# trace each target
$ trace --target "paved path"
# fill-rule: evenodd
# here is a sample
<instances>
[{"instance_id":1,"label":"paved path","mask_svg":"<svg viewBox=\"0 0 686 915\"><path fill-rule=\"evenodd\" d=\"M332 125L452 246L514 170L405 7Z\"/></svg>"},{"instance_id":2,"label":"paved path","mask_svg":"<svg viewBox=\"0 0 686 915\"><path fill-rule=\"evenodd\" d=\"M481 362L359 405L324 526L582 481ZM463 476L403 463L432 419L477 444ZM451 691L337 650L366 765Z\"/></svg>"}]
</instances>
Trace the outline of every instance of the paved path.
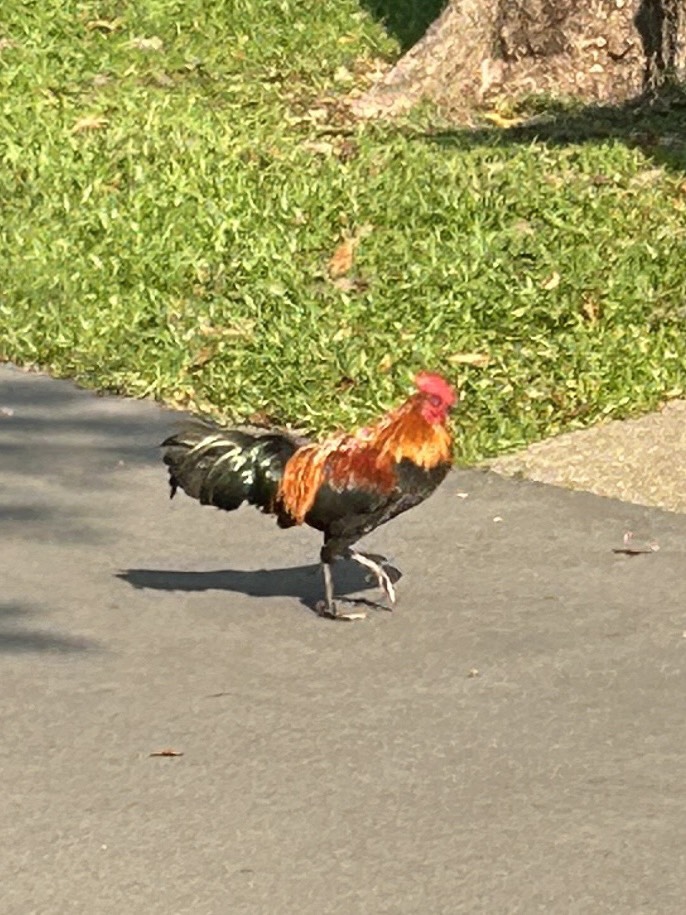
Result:
<instances>
[{"instance_id":1,"label":"paved path","mask_svg":"<svg viewBox=\"0 0 686 915\"><path fill-rule=\"evenodd\" d=\"M586 429L564 434L535 444L519 452L501 457L489 462L493 469L507 476L516 475L540 482L593 492L597 494L686 513L686 400L675 400L668 403L659 411L626 421L611 421Z\"/></svg>"},{"instance_id":2,"label":"paved path","mask_svg":"<svg viewBox=\"0 0 686 915\"><path fill-rule=\"evenodd\" d=\"M229 517L181 498L170 504L155 447L174 417L152 404L94 397L68 384L0 368L1 714L0 875L3 915L216 915L512 913L683 913L686 881L686 581L686 517L476 471L453 474L433 500L369 537L369 547L388 551L404 570L397 613L377 613L361 624L320 620L305 606L318 598L317 535L305 530L278 532L269 520L248 509ZM629 528L641 540L657 540L659 551L632 557L612 552ZM362 586L358 572L344 566L338 576L343 590ZM149 756L168 747L184 754L173 758Z\"/></svg>"}]
</instances>

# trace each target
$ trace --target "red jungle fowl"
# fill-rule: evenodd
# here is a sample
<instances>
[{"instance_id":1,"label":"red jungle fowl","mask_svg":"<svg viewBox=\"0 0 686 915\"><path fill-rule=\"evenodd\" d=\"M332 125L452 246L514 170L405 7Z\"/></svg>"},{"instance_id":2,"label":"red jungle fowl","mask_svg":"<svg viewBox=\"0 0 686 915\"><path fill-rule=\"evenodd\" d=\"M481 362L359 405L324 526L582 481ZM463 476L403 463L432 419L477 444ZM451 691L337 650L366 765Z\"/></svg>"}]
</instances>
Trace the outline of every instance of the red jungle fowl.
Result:
<instances>
[{"instance_id":1,"label":"red jungle fowl","mask_svg":"<svg viewBox=\"0 0 686 915\"><path fill-rule=\"evenodd\" d=\"M350 558L371 570L391 604L395 603L395 589L383 558L355 551L351 546L377 527L425 500L441 483L450 469L452 441L447 425L448 413L458 400L454 388L438 374L420 373L414 378L417 392L371 427L314 443L276 429L222 428L200 421L190 421L162 444L173 498L179 487L201 503L230 511L247 502L276 517L278 526L284 528L304 523L324 533L321 557L326 597L320 613L338 619L361 619L365 614L340 612L334 600L331 565L336 558Z\"/></svg>"}]
</instances>

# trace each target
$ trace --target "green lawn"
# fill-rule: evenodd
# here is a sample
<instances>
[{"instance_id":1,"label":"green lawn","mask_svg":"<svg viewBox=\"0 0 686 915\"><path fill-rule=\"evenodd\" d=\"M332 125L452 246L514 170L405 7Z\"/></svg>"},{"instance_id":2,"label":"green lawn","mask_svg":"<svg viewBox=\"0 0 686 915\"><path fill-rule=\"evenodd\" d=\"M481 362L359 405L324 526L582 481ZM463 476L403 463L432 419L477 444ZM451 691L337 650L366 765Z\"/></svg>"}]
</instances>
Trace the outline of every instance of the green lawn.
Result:
<instances>
[{"instance_id":1,"label":"green lawn","mask_svg":"<svg viewBox=\"0 0 686 915\"><path fill-rule=\"evenodd\" d=\"M397 46L370 12L385 5L347 0L176 0L39 3L5 0L0 25L0 359L42 366L91 386L152 397L238 419L259 411L319 432L364 421L402 395L412 370L439 368L462 387L465 401L457 419L459 462L471 462L604 416L625 416L685 393L686 185L679 167L663 167L619 137L556 144L529 138L516 143L492 133L432 135L425 111L400 127L354 126L349 132L335 100ZM328 262L346 236L357 239L354 266L334 282Z\"/></svg>"}]
</instances>

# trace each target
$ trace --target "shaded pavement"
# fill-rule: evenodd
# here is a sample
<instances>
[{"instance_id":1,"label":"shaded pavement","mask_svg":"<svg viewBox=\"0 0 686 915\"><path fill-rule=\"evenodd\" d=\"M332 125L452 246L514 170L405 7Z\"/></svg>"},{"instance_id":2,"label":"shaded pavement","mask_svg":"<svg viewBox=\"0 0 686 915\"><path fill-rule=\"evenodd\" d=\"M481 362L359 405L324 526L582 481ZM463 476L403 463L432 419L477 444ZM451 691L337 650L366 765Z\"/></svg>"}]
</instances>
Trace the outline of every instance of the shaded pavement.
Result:
<instances>
[{"instance_id":1,"label":"shaded pavement","mask_svg":"<svg viewBox=\"0 0 686 915\"><path fill-rule=\"evenodd\" d=\"M686 516L475 471L454 473L433 499L367 538L368 548L388 554L403 571L396 613L374 612L365 623L336 623L319 618L308 609L319 596L318 535L308 530L278 531L270 520L249 509L229 516L179 497L171 504L156 447L175 417L151 403L97 397L59 381L0 367L0 524L3 586L0 601L1 720L0 873L4 915L60 912L195 915L321 913L682 913L686 874L685 716ZM633 556L615 552L627 530L660 550ZM357 566L336 569L339 590L352 593L366 588ZM183 756L149 756L168 748Z\"/></svg>"}]
</instances>

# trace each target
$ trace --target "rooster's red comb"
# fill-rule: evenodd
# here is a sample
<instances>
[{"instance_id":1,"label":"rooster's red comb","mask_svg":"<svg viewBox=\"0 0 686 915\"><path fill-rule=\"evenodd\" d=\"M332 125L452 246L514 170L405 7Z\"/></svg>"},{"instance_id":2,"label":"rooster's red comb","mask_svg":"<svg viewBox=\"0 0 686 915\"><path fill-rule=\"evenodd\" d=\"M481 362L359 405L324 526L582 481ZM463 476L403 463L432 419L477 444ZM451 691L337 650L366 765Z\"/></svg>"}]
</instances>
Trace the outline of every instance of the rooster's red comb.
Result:
<instances>
[{"instance_id":1,"label":"rooster's red comb","mask_svg":"<svg viewBox=\"0 0 686 915\"><path fill-rule=\"evenodd\" d=\"M455 404L457 400L457 395L455 389L441 376L437 374L426 372L420 372L415 377L414 381L415 385L419 391L428 394L438 396L446 405L451 406Z\"/></svg>"}]
</instances>

